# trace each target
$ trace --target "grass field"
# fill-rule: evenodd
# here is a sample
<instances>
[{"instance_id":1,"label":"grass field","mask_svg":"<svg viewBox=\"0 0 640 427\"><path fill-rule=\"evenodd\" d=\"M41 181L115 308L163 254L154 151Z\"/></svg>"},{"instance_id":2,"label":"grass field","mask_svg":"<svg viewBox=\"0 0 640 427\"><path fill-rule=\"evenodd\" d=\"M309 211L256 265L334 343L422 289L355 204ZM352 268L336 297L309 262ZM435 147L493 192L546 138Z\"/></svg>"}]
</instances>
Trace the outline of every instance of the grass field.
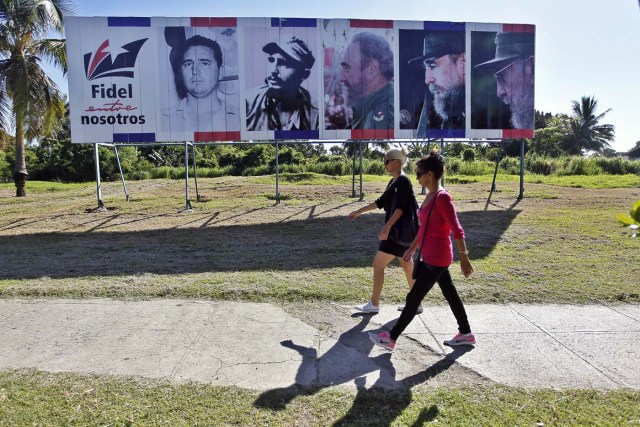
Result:
<instances>
[{"instance_id":1,"label":"grass field","mask_svg":"<svg viewBox=\"0 0 640 427\"><path fill-rule=\"evenodd\" d=\"M185 211L184 181L158 180L127 182L131 200L126 203L120 182L103 183L102 192L107 211L96 211L95 184L27 183L27 198L15 198L13 184L0 184L0 298L92 298L193 298L261 301L276 304L315 300L318 304L363 302L369 297L371 278L370 264L377 247L376 235L384 220L381 212L368 213L352 222L345 218L349 212L373 200L384 190L388 177L364 176L364 202L352 198L352 178L301 174L281 176L280 189L282 204L274 207L274 177L230 177L199 180L199 191L204 201L196 202L194 181L190 185L193 211ZM254 391L193 384L176 384L131 378L93 377L25 371L0 371L0 425L331 425L420 425L437 420L438 425L491 425L640 425L639 392L626 390L616 392L528 390L486 385L463 387L415 387L404 392L341 389L305 390L274 392L265 405ZM491 176L470 177L454 176L447 179L447 190L453 195L477 274L466 280L459 274L456 260L451 271L465 302L572 303L640 302L640 242L614 220L617 213L626 213L640 196L640 176L526 177L524 199L518 200L518 177L498 176L497 191L488 201ZM407 286L396 263L388 271L383 299L386 304L403 301ZM434 291L425 303L441 304L444 300ZM292 399L285 409L277 410L277 401Z\"/></svg>"}]
</instances>

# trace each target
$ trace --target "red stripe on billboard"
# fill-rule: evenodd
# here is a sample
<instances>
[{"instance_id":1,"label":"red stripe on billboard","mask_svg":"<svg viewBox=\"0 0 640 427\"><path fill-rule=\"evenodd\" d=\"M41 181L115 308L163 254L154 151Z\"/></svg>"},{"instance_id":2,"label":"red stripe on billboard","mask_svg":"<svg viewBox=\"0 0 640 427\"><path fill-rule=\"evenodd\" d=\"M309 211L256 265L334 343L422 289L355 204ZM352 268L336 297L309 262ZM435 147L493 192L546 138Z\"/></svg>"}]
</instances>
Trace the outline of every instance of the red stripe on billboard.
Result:
<instances>
[{"instance_id":1,"label":"red stripe on billboard","mask_svg":"<svg viewBox=\"0 0 640 427\"><path fill-rule=\"evenodd\" d=\"M526 24L503 24L502 27L502 31L505 32L517 32L534 33L535 31L535 27L534 25Z\"/></svg>"},{"instance_id":2,"label":"red stripe on billboard","mask_svg":"<svg viewBox=\"0 0 640 427\"><path fill-rule=\"evenodd\" d=\"M191 26L194 27L237 27L237 18L219 18L197 17L191 17Z\"/></svg>"},{"instance_id":3,"label":"red stripe on billboard","mask_svg":"<svg viewBox=\"0 0 640 427\"><path fill-rule=\"evenodd\" d=\"M351 139L394 139L394 129L352 129L351 132Z\"/></svg>"},{"instance_id":4,"label":"red stripe on billboard","mask_svg":"<svg viewBox=\"0 0 640 427\"><path fill-rule=\"evenodd\" d=\"M349 24L350 28L369 28L393 29L393 20L368 20L350 19Z\"/></svg>"},{"instance_id":5,"label":"red stripe on billboard","mask_svg":"<svg viewBox=\"0 0 640 427\"><path fill-rule=\"evenodd\" d=\"M534 129L505 129L501 131L503 133L502 137L505 139L513 139L530 138L534 138Z\"/></svg>"},{"instance_id":6,"label":"red stripe on billboard","mask_svg":"<svg viewBox=\"0 0 640 427\"><path fill-rule=\"evenodd\" d=\"M240 141L240 131L232 131L230 132L194 132L194 140L198 142L215 141Z\"/></svg>"}]
</instances>

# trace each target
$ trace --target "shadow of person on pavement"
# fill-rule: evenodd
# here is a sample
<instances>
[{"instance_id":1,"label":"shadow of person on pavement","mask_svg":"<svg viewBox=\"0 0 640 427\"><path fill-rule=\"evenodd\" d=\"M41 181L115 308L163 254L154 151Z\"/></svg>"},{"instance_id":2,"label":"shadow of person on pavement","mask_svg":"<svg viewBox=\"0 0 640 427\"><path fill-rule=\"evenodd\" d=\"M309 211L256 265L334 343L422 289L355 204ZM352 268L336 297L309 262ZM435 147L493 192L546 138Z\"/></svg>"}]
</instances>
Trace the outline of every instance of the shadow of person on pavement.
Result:
<instances>
[{"instance_id":1,"label":"shadow of person on pavement","mask_svg":"<svg viewBox=\"0 0 640 427\"><path fill-rule=\"evenodd\" d=\"M337 426L359 425L374 426L389 426L412 402L412 389L415 385L420 384L444 372L452 366L459 357L472 350L472 346L456 347L453 352L446 355L440 360L422 371L398 381L395 380L395 369L390 359L391 355L387 352L384 365L381 369L381 374L378 381L369 389L365 389L365 378L355 379L358 390L352 405L347 413L332 425ZM413 422L412 426L421 426L426 422L435 420L440 412L435 403L422 409L417 419ZM391 390L387 389L391 379L393 386Z\"/></svg>"},{"instance_id":2,"label":"shadow of person on pavement","mask_svg":"<svg viewBox=\"0 0 640 427\"><path fill-rule=\"evenodd\" d=\"M345 383L381 369L383 355L371 358L368 356L372 348L373 344L364 330L370 322L372 314L362 314L358 313L351 316L361 318L355 326L341 334L336 343L319 357L315 348L302 346L297 344L290 340L281 341L280 345L297 351L303 358L297 372L294 384L284 388L268 390L261 394L253 404L257 407L265 407L276 410L285 409L286 405L298 395L313 395L325 387Z\"/></svg>"},{"instance_id":3,"label":"shadow of person on pavement","mask_svg":"<svg viewBox=\"0 0 640 427\"><path fill-rule=\"evenodd\" d=\"M280 345L297 351L303 358L297 372L294 384L289 386L265 391L254 402L255 407L282 411L295 397L314 395L326 387L354 381L357 388L357 393L351 407L345 415L333 424L337 426L358 424L363 425L389 425L411 404L412 394L411 388L436 376L450 368L460 356L474 348L472 347L459 347L426 369L399 381L395 379L396 371L391 360L391 353L383 353L374 357L368 357L374 345L364 330L369 323L372 315L355 314L351 317L360 317L358 324L340 335L336 343L319 358L317 349L299 345L290 340L282 341ZM435 404L421 411L417 421L424 422L435 419L439 412ZM380 373L374 385L367 390L366 386L366 375L376 371ZM394 320L383 326L386 330L394 325Z\"/></svg>"}]
</instances>

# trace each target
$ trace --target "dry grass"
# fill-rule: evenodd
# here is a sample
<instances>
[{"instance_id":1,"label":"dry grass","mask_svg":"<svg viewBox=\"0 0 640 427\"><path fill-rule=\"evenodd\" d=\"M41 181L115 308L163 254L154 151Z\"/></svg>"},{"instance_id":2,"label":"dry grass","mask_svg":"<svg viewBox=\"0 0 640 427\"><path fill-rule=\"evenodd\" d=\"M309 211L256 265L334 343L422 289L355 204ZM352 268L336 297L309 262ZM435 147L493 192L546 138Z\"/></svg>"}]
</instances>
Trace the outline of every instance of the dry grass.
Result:
<instances>
[{"instance_id":1,"label":"dry grass","mask_svg":"<svg viewBox=\"0 0 640 427\"><path fill-rule=\"evenodd\" d=\"M104 183L103 196L108 211L95 211L95 184L74 184L36 183L27 198L16 199L11 185L0 185L0 296L131 297L181 297L266 300L320 299L338 301L358 301L368 296L371 275L370 264L377 247L376 234L383 221L381 211L367 214L352 222L345 218L349 212L375 199L384 189L386 178L369 179L364 183L365 202L352 199L350 176L334 184L281 184L280 190L285 200L277 207L272 199L275 188L264 179L230 177L200 180L200 191L206 202L192 202L194 211L184 212L184 181L163 180L128 182L131 201L125 202L120 183ZM464 280L453 267L464 298L470 302L551 302L640 301L636 280L640 275L637 241L615 222L615 213L625 212L640 195L640 189L582 189L527 183L524 200L516 200L518 183L503 182L487 204L488 186L486 182L447 185L455 200L477 272L472 280ZM384 298L401 302L407 289L397 264L389 270ZM429 301L442 302L436 294ZM191 196L195 199L194 186L191 182Z\"/></svg>"}]
</instances>

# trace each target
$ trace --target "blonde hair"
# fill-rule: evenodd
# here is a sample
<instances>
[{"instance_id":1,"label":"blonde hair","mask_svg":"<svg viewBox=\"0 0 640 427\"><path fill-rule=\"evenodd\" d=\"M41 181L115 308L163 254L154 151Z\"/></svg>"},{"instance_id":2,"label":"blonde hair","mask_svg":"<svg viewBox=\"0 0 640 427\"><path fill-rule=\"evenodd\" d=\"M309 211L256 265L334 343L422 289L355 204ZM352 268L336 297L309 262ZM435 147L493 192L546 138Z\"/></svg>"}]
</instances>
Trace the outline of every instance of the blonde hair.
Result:
<instances>
[{"instance_id":1,"label":"blonde hair","mask_svg":"<svg viewBox=\"0 0 640 427\"><path fill-rule=\"evenodd\" d=\"M408 161L408 155L409 153L406 147L402 147L401 149L391 149L386 152L384 156L385 160L392 160L396 159L401 160L402 166L402 167L406 166L406 165Z\"/></svg>"}]
</instances>

